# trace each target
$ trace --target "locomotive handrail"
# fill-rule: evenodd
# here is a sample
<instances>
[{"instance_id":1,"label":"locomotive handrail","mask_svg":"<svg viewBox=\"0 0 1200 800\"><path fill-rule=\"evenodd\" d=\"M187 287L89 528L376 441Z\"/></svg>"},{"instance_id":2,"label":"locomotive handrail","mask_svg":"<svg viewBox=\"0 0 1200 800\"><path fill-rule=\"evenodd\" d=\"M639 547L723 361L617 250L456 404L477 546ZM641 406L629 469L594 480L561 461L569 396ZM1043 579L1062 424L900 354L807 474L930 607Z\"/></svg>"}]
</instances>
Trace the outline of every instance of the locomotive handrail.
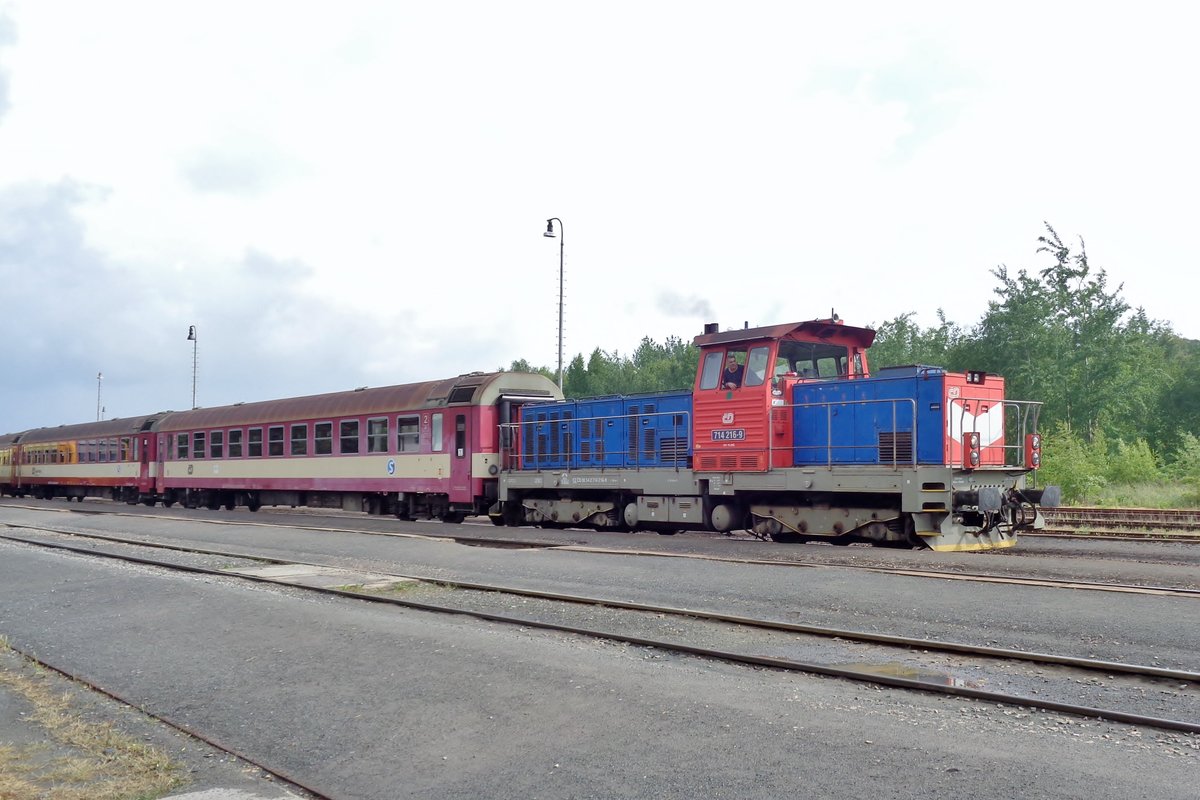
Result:
<instances>
[{"instance_id":1,"label":"locomotive handrail","mask_svg":"<svg viewBox=\"0 0 1200 800\"><path fill-rule=\"evenodd\" d=\"M892 425L890 431L884 432L897 433L908 432L897 429L897 403L906 403L911 406L912 432L913 443L911 451L912 460L900 462L897 439L893 437L891 466L897 470L901 464L916 463L916 448L918 425L917 405L915 398L879 398L860 400L842 400L811 403L772 405L772 410L779 408L795 409L806 408L826 408L826 439L824 444L800 445L792 445L788 448L795 456L799 450L817 450L824 449L826 453L826 467L833 468L832 450L833 426L832 420L834 407L875 404L891 404ZM840 449L861 450L879 450L879 445L851 444L836 446ZM769 456L769 470L773 465L774 442L768 442Z\"/></svg>"},{"instance_id":2,"label":"locomotive handrail","mask_svg":"<svg viewBox=\"0 0 1200 800\"><path fill-rule=\"evenodd\" d=\"M1002 421L1003 433L999 444L989 444L981 447L981 455L989 450L999 449L1002 457L1001 462L1005 468L1026 468L1024 443L1026 435L1037 432L1037 421L1042 403L1038 401L1022 401L1014 400L988 401L976 400L976 402L999 403L1005 416ZM964 405L959 414L959 429L963 435L970 432L979 432L977 425L968 430L965 424L969 409ZM1017 432L1015 444L1008 444L1007 440L1011 429L1008 424L1007 415L1009 411L1015 412ZM1016 456L1010 464L1008 457L1011 450ZM971 415L977 421L980 415Z\"/></svg>"},{"instance_id":3,"label":"locomotive handrail","mask_svg":"<svg viewBox=\"0 0 1200 800\"><path fill-rule=\"evenodd\" d=\"M566 461L567 469L575 468L572 464L577 457L581 467L601 469L624 467L642 468L646 449L636 437L633 448L615 452L631 460L631 464L611 465L603 463L583 464L584 456L582 446L583 437L574 435L581 423L604 422L622 420L635 427L639 420L669 416L673 418L669 430L676 444L666 465L678 470L690 466L689 450L692 442L691 412L671 410L645 413L635 413L520 421L500 424L501 438L500 458L502 471L541 471L546 468L538 463L546 458ZM558 426L571 426L569 442L566 450L540 450L535 433L528 433L521 429L528 426L530 431L535 431L537 425ZM533 452L529 451L524 444L526 435L530 435L534 443ZM560 445L564 436L553 437ZM631 440L628 430L624 438L627 443ZM531 462L522 470L522 461Z\"/></svg>"}]
</instances>

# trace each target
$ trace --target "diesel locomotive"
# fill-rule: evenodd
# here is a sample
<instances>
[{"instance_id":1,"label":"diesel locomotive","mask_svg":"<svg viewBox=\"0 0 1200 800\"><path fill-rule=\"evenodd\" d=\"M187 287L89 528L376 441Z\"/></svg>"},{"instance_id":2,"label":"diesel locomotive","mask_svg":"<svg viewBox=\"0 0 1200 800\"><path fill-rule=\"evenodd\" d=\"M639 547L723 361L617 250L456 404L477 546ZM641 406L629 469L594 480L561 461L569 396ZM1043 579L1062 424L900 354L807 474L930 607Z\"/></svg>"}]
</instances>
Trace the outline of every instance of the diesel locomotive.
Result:
<instances>
[{"instance_id":1,"label":"diesel locomotive","mask_svg":"<svg viewBox=\"0 0 1200 800\"><path fill-rule=\"evenodd\" d=\"M875 333L834 318L721 332L711 325L695 340L700 362L690 391L564 400L556 385L541 375L511 372L473 373L446 380L47 428L0 437L0 492L43 497L111 497L133 503L257 509L264 505L319 506L458 522L468 515L486 515L498 525L659 531L748 531L763 539L970 550L1013 546L1018 530L1043 527L1040 507L1058 504L1056 487L1032 488L1026 478L1040 465L1039 403L1007 399L1002 376L917 365L869 371L866 355Z\"/></svg>"}]
</instances>

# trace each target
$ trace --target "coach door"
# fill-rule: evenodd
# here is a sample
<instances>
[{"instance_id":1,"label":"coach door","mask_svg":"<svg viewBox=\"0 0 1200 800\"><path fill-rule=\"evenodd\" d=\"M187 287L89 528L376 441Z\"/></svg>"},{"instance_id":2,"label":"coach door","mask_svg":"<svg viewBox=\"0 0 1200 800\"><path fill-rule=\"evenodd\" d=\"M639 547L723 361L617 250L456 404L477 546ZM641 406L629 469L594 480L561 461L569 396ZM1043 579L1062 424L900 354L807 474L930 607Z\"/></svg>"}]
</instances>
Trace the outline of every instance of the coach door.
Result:
<instances>
[{"instance_id":1,"label":"coach door","mask_svg":"<svg viewBox=\"0 0 1200 800\"><path fill-rule=\"evenodd\" d=\"M452 414L453 438L451 457L450 501L454 503L470 503L473 499L471 487L471 452L468 425L468 416L465 410Z\"/></svg>"},{"instance_id":2,"label":"coach door","mask_svg":"<svg viewBox=\"0 0 1200 800\"><path fill-rule=\"evenodd\" d=\"M148 494L153 492L153 487L151 471L151 462L155 449L152 445L154 438L152 434L143 433L138 435L139 467L138 492L142 494Z\"/></svg>"}]
</instances>

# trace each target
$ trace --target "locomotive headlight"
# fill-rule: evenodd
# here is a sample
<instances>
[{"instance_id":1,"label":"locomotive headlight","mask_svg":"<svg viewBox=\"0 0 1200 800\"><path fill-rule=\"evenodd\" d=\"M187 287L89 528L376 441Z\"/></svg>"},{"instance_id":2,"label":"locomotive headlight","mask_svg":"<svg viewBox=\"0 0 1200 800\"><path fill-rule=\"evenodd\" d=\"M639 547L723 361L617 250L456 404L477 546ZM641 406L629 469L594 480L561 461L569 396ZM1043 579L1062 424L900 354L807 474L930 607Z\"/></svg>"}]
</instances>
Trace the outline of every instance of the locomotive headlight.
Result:
<instances>
[{"instance_id":1,"label":"locomotive headlight","mask_svg":"<svg viewBox=\"0 0 1200 800\"><path fill-rule=\"evenodd\" d=\"M963 463L962 465L964 469L975 469L981 464L980 441L980 434L976 432L965 433L963 440Z\"/></svg>"},{"instance_id":2,"label":"locomotive headlight","mask_svg":"<svg viewBox=\"0 0 1200 800\"><path fill-rule=\"evenodd\" d=\"M1039 469L1041 464L1040 451L1042 440L1040 434L1028 434L1025 438L1025 465L1027 469Z\"/></svg>"}]
</instances>

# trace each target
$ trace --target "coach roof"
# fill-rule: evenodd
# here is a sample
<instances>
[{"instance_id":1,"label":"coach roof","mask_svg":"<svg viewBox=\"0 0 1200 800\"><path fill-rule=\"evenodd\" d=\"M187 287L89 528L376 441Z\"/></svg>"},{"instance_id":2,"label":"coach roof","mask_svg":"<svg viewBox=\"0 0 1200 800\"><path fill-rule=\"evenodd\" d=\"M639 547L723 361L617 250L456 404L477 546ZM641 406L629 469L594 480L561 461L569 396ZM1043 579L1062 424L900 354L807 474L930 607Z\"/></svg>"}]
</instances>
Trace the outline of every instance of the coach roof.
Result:
<instances>
[{"instance_id":1,"label":"coach roof","mask_svg":"<svg viewBox=\"0 0 1200 800\"><path fill-rule=\"evenodd\" d=\"M295 420L328 419L373 415L451 406L492 405L503 395L552 399L561 397L553 382L539 374L502 372L498 373L471 373L450 379L376 388L368 388L317 395L176 412L167 416L156 429L164 432L200 428L279 423Z\"/></svg>"}]
</instances>

